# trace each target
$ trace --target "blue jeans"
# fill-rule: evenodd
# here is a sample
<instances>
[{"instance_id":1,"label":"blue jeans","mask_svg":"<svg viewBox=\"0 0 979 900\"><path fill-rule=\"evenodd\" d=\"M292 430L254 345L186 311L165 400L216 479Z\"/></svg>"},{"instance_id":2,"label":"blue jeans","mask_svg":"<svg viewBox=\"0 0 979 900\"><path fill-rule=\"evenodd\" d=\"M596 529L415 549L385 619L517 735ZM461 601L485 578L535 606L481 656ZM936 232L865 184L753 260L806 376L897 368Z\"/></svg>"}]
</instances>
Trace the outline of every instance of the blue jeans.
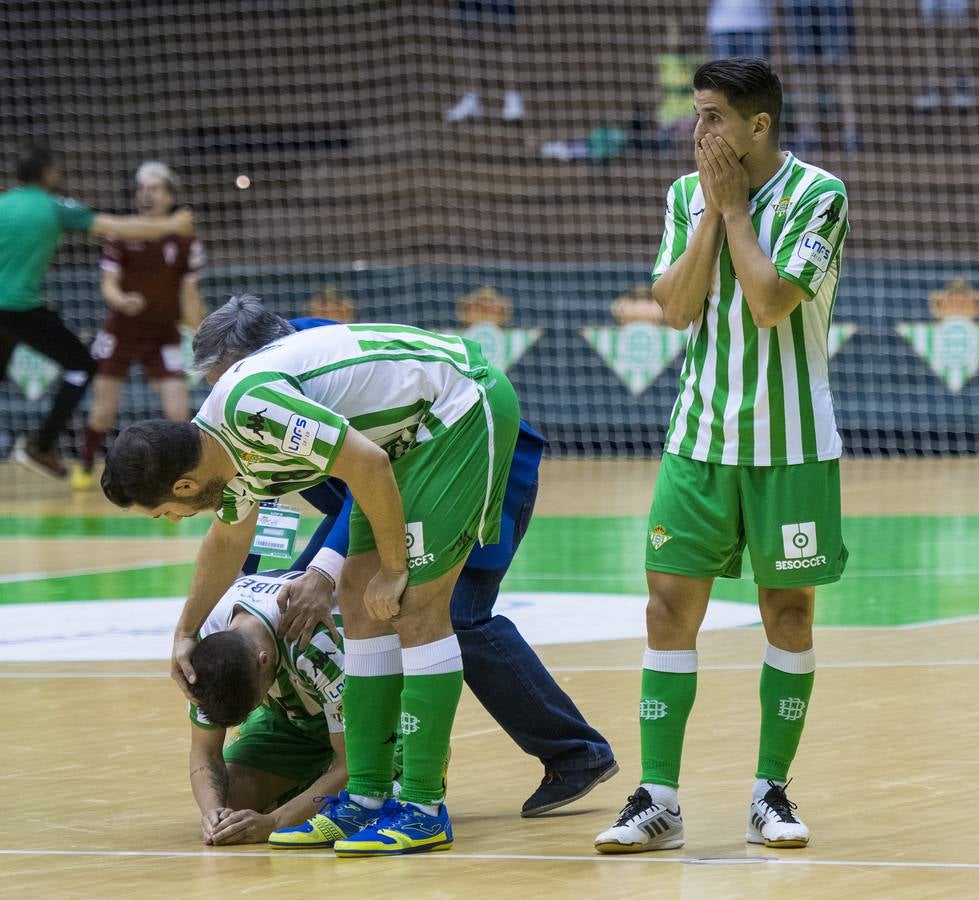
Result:
<instances>
[{"instance_id":1,"label":"blue jeans","mask_svg":"<svg viewBox=\"0 0 979 900\"><path fill-rule=\"evenodd\" d=\"M608 765L613 759L611 747L601 734L588 724L569 696L561 689L510 620L492 612L506 568L482 569L467 566L462 570L451 600L451 620L460 645L466 682L480 703L523 751L540 759L548 770L570 771ZM529 524L537 492L535 483L517 517L513 537L514 552Z\"/></svg>"}]
</instances>

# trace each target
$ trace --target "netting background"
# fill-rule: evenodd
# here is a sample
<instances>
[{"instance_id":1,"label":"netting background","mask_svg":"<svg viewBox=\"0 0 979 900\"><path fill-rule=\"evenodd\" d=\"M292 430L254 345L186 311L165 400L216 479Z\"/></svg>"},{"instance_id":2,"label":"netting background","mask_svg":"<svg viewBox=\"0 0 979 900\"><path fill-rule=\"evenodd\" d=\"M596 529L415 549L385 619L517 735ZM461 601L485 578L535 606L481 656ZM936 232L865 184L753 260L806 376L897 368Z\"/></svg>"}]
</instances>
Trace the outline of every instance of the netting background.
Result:
<instances>
[{"instance_id":1,"label":"netting background","mask_svg":"<svg viewBox=\"0 0 979 900\"><path fill-rule=\"evenodd\" d=\"M706 2L525 2L137 3L133 2L4 2L0 46L0 170L8 186L20 138L44 133L67 157L67 193L103 211L130 211L133 171L144 159L162 158L183 180L179 199L193 205L210 262L202 289L212 308L233 292L253 291L286 316L300 314L323 288L336 293L312 312L348 311L361 321L394 320L442 330L477 326L520 390L526 417L550 435L554 453L658 454L676 390L681 348L676 336L652 323L643 296L660 235L665 190L690 164L690 67L713 54ZM850 453L975 452L979 354L976 294L979 282L977 14L969 3L874 0L853 4L852 29L827 29L824 18L802 35L798 17L848 4L786 2L771 3L770 55L786 84L785 145L844 178L850 191L852 225L837 308L835 378L839 422ZM60 250L45 291L70 326L90 339L102 318L95 241L71 237ZM9 381L0 384L0 454L37 420L37 406ZM156 402L137 373L126 395L121 424L157 412ZM460 97L479 91L481 116L465 118ZM963 9L962 13L926 18L922 5Z\"/></svg>"}]
</instances>

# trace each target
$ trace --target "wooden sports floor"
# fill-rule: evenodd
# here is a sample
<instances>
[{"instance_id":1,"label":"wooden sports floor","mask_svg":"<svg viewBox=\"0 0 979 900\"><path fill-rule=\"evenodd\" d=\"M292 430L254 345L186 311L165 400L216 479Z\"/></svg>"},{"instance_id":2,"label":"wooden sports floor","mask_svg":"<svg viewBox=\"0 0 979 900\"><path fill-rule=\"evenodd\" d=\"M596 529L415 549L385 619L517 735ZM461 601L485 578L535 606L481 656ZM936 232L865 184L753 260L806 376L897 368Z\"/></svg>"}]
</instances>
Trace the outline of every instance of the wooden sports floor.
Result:
<instances>
[{"instance_id":1,"label":"wooden sports floor","mask_svg":"<svg viewBox=\"0 0 979 900\"><path fill-rule=\"evenodd\" d=\"M519 818L519 808L543 774L538 763L519 752L466 691L456 720L448 801L457 837L449 852L388 860L335 860L330 852L271 852L263 846L204 848L186 775L188 732L185 706L161 658L127 658L126 647L143 639L139 627L100 625L118 649L111 659L76 658L28 634L60 635L74 601L150 603L162 578L180 595L202 526L173 529L112 510L96 494L78 497L11 466L0 466L0 614L19 614L18 624L0 625L0 898L223 898L227 897L464 898L974 898L979 897L979 819L975 811L979 768L979 460L845 462L844 507L851 562L843 584L828 589L817 617L817 685L790 792L814 835L807 850L774 851L744 844L743 834L758 729L757 678L764 640L758 626L720 627L701 636L698 700L688 726L681 792L688 844L678 851L603 858L592 850L593 836L609 824L639 779L635 709L643 644L641 543L655 462L547 461L535 520L505 590L515 618L538 605L561 627L556 644L544 631L539 653L593 724L610 739L623 771L567 809L532 821ZM750 612L751 581L716 587L730 610ZM631 596L635 627L605 640L612 619ZM579 621L563 622L561 592L572 598ZM86 647L84 627L71 634Z\"/></svg>"}]
</instances>

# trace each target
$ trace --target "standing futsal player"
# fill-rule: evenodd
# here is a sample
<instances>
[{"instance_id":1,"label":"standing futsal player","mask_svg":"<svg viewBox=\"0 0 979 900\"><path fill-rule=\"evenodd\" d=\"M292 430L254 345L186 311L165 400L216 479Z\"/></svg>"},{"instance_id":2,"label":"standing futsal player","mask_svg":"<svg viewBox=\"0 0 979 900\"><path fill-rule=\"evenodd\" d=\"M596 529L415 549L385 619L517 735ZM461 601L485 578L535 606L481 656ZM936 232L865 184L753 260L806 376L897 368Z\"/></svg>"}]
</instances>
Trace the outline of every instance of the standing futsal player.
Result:
<instances>
[{"instance_id":1,"label":"standing futsal player","mask_svg":"<svg viewBox=\"0 0 979 900\"><path fill-rule=\"evenodd\" d=\"M685 842L677 792L684 729L694 701L698 667L696 639L715 577L739 577L744 546L749 547L768 642L761 677L761 734L746 840L775 847L805 847L810 833L785 795L788 771L801 737L813 683L815 663L812 641L815 586L839 580L848 556L841 537L839 462L841 451L828 380L827 336L840 273L841 250L847 230L847 194L841 180L778 149L782 91L779 79L762 59L738 57L706 63L694 75L696 172L676 180L667 197L664 237L653 273L653 293L671 327L690 330L682 375L650 514L646 547L648 648L644 656L639 711L642 781L613 825L595 839L598 851L615 853L676 848Z\"/></svg>"},{"instance_id":2,"label":"standing futsal player","mask_svg":"<svg viewBox=\"0 0 979 900\"><path fill-rule=\"evenodd\" d=\"M15 445L14 459L44 475L60 479L68 475L56 442L83 395L97 366L87 350L53 310L45 306L40 297L41 281L64 232L81 232L123 240L152 240L168 234L189 235L194 225L189 210L162 217L138 216L121 217L97 213L72 199L55 195L62 180L62 163L46 144L30 145L17 164L18 187L0 195L0 374L20 341L64 367L62 381L48 414L36 435Z\"/></svg>"},{"instance_id":3,"label":"standing futsal player","mask_svg":"<svg viewBox=\"0 0 979 900\"><path fill-rule=\"evenodd\" d=\"M182 367L180 324L196 329L205 314L198 284L204 260L202 245L195 235L170 234L152 241L126 241L111 239L104 243L101 264L101 291L110 311L91 348L98 365L80 463L71 473L71 486L77 490L89 490L92 485L91 469L107 432L115 422L125 378L134 362L139 362L147 379L159 396L165 417L179 421L189 418L188 388ZM170 168L159 162L145 162L136 170L136 206L140 215L158 220L170 216L175 204L176 179Z\"/></svg>"},{"instance_id":4,"label":"standing futsal player","mask_svg":"<svg viewBox=\"0 0 979 900\"><path fill-rule=\"evenodd\" d=\"M461 653L448 611L454 586L473 546L499 543L506 484L520 425L518 400L505 375L488 364L477 345L464 339L394 324L320 327L282 337L233 365L222 375L192 423L152 421L124 428L107 456L101 486L113 503L176 520L206 508L218 512L201 546L188 598L175 631L173 675L192 696L194 671L189 661L200 625L238 573L250 547L258 516L258 502L313 486L332 475L345 481L353 496L348 555L342 570L339 598L345 629L346 677L344 694L350 798L358 808L362 829L335 844L337 856L381 856L450 848L454 836L444 800L443 768L463 681ZM393 751L399 724L404 737L400 803L391 797Z\"/></svg>"}]
</instances>

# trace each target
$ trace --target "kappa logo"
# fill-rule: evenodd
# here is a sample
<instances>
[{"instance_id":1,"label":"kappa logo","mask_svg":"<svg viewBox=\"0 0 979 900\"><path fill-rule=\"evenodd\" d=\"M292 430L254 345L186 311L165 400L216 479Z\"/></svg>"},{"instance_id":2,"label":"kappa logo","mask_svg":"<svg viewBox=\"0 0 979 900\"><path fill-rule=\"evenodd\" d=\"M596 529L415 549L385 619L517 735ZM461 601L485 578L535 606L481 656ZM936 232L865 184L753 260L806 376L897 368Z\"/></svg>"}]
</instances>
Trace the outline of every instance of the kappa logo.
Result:
<instances>
[{"instance_id":1,"label":"kappa logo","mask_svg":"<svg viewBox=\"0 0 979 900\"><path fill-rule=\"evenodd\" d=\"M285 434L280 445L283 451L294 455L305 456L311 456L318 428L317 424L302 416L293 414L287 425Z\"/></svg>"},{"instance_id":2,"label":"kappa logo","mask_svg":"<svg viewBox=\"0 0 979 900\"><path fill-rule=\"evenodd\" d=\"M246 427L250 430L260 439L266 430L266 423L263 415L267 412L266 408L257 413L249 414L246 420Z\"/></svg>"},{"instance_id":3,"label":"kappa logo","mask_svg":"<svg viewBox=\"0 0 979 900\"><path fill-rule=\"evenodd\" d=\"M639 710L640 718L647 721L654 721L666 717L668 711L668 707L666 703L662 701L654 699L644 699L640 701Z\"/></svg>"},{"instance_id":4,"label":"kappa logo","mask_svg":"<svg viewBox=\"0 0 979 900\"><path fill-rule=\"evenodd\" d=\"M842 205L842 200L837 196L831 203L829 207L821 214L817 218L821 219L825 218L828 225L834 225L839 222Z\"/></svg>"},{"instance_id":5,"label":"kappa logo","mask_svg":"<svg viewBox=\"0 0 979 900\"><path fill-rule=\"evenodd\" d=\"M435 561L434 555L425 551L423 522L408 522L406 526L406 546L409 568L419 568Z\"/></svg>"},{"instance_id":6,"label":"kappa logo","mask_svg":"<svg viewBox=\"0 0 979 900\"><path fill-rule=\"evenodd\" d=\"M800 698L794 697L780 698L777 715L782 718L788 721L795 721L804 717L807 706L806 702Z\"/></svg>"},{"instance_id":7,"label":"kappa logo","mask_svg":"<svg viewBox=\"0 0 979 900\"><path fill-rule=\"evenodd\" d=\"M815 522L804 522L781 525L783 544L783 551L786 558L775 562L776 571L819 567L825 565L827 561L825 555L818 555L818 548Z\"/></svg>"},{"instance_id":8,"label":"kappa logo","mask_svg":"<svg viewBox=\"0 0 979 900\"><path fill-rule=\"evenodd\" d=\"M673 537L666 533L664 526L656 525L650 533L650 541L653 547L654 551L658 551Z\"/></svg>"}]
</instances>

